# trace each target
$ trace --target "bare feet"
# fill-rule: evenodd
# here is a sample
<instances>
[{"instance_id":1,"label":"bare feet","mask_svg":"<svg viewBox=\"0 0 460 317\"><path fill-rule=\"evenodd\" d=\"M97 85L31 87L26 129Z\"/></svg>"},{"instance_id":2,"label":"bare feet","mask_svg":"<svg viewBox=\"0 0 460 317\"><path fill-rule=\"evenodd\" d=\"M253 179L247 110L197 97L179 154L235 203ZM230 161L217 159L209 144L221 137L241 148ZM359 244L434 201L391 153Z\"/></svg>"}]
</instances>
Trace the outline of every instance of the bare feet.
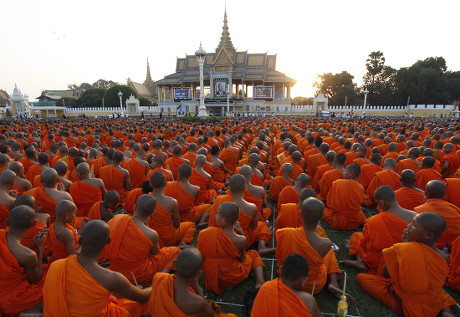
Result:
<instances>
[{"instance_id":1,"label":"bare feet","mask_svg":"<svg viewBox=\"0 0 460 317\"><path fill-rule=\"evenodd\" d=\"M343 260L338 262L341 264L343 264L348 266L353 267L359 270L363 271L367 271L368 269L367 265L363 262L361 261Z\"/></svg>"},{"instance_id":2,"label":"bare feet","mask_svg":"<svg viewBox=\"0 0 460 317\"><path fill-rule=\"evenodd\" d=\"M258 252L260 256L272 253L276 251L276 248L259 247Z\"/></svg>"},{"instance_id":3,"label":"bare feet","mask_svg":"<svg viewBox=\"0 0 460 317\"><path fill-rule=\"evenodd\" d=\"M350 242L347 238L344 243L345 248L350 249Z\"/></svg>"},{"instance_id":4,"label":"bare feet","mask_svg":"<svg viewBox=\"0 0 460 317\"><path fill-rule=\"evenodd\" d=\"M333 294L336 298L340 299L343 293L341 289L329 283L328 286L328 291ZM346 295L348 304L354 307L356 307L357 304L355 299L349 294L347 293L344 294Z\"/></svg>"}]
</instances>

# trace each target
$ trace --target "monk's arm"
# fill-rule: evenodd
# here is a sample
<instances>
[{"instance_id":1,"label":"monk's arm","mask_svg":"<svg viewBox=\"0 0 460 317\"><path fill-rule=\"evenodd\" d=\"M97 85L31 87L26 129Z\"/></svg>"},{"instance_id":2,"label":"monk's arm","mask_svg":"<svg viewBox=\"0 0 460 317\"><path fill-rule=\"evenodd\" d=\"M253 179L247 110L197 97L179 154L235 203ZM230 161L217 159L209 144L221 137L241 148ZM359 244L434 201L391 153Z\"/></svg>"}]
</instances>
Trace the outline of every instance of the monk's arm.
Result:
<instances>
[{"instance_id":1,"label":"monk's arm","mask_svg":"<svg viewBox=\"0 0 460 317\"><path fill-rule=\"evenodd\" d=\"M171 218L173 225L175 228L179 228L180 226L180 215L179 215L177 202L175 202L172 213L172 218Z\"/></svg>"},{"instance_id":2,"label":"monk's arm","mask_svg":"<svg viewBox=\"0 0 460 317\"><path fill-rule=\"evenodd\" d=\"M146 287L148 288L141 289L131 284L126 277L119 273L115 272L111 272L112 274L106 288L110 291L119 295L124 298L141 303L145 303L149 300L152 289L151 287Z\"/></svg>"},{"instance_id":3,"label":"monk's arm","mask_svg":"<svg viewBox=\"0 0 460 317\"><path fill-rule=\"evenodd\" d=\"M250 226L251 229L254 230L257 228L258 224L258 214L256 213L254 217L252 219L249 226Z\"/></svg>"},{"instance_id":4,"label":"monk's arm","mask_svg":"<svg viewBox=\"0 0 460 317\"><path fill-rule=\"evenodd\" d=\"M102 194L102 198L103 198L107 191L105 187L105 185L103 181L101 180L100 179L100 184L99 188L100 188Z\"/></svg>"},{"instance_id":5,"label":"monk's arm","mask_svg":"<svg viewBox=\"0 0 460 317\"><path fill-rule=\"evenodd\" d=\"M153 232L149 238L151 241L153 245L153 246L150 250L150 254L154 255L158 254L159 250L160 250L159 243L159 239L158 235L156 231L153 231Z\"/></svg>"},{"instance_id":6,"label":"monk's arm","mask_svg":"<svg viewBox=\"0 0 460 317\"><path fill-rule=\"evenodd\" d=\"M314 297L308 293L302 292L301 298L302 300L305 304L309 312L312 316L313 317L323 317L323 316L319 309L316 301Z\"/></svg>"},{"instance_id":7,"label":"monk's arm","mask_svg":"<svg viewBox=\"0 0 460 317\"><path fill-rule=\"evenodd\" d=\"M124 173L123 173L125 177L124 178L124 182L123 186L126 190L130 191L131 189L131 184L129 174L126 170Z\"/></svg>"},{"instance_id":8,"label":"monk's arm","mask_svg":"<svg viewBox=\"0 0 460 317\"><path fill-rule=\"evenodd\" d=\"M43 249L44 243L46 236L46 232L40 233L34 236L33 242L37 248L37 254L31 250L30 254L25 257L21 260L19 264L24 267L26 275L28 280L31 284L39 282L43 276Z\"/></svg>"},{"instance_id":9,"label":"monk's arm","mask_svg":"<svg viewBox=\"0 0 460 317\"><path fill-rule=\"evenodd\" d=\"M68 256L75 254L79 254L80 252L79 248L78 250L77 250L72 232L68 229L67 228L62 236L66 251Z\"/></svg>"},{"instance_id":10,"label":"monk's arm","mask_svg":"<svg viewBox=\"0 0 460 317\"><path fill-rule=\"evenodd\" d=\"M447 160L446 160L442 169L441 174L445 174L443 173L448 169L449 165L449 161Z\"/></svg>"}]
</instances>

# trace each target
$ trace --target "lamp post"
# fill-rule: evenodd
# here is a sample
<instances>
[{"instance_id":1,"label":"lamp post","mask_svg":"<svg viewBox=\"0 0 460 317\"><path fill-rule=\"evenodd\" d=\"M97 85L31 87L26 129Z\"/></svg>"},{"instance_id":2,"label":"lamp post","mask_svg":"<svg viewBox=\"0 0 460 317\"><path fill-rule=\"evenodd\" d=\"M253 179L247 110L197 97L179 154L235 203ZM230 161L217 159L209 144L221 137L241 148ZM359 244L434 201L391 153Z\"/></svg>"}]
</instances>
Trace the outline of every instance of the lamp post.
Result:
<instances>
[{"instance_id":1,"label":"lamp post","mask_svg":"<svg viewBox=\"0 0 460 317\"><path fill-rule=\"evenodd\" d=\"M364 93L364 111L366 110L367 96L369 93L369 91L367 89L366 87L363 93Z\"/></svg>"},{"instance_id":2,"label":"lamp post","mask_svg":"<svg viewBox=\"0 0 460 317\"><path fill-rule=\"evenodd\" d=\"M203 70L204 63L206 56L206 52L202 47L201 43L200 41L200 46L198 50L195 53L197 60L199 64L200 74L200 103L198 116L205 117L207 117L206 106L205 108L204 99L204 77L203 73L204 69Z\"/></svg>"},{"instance_id":3,"label":"lamp post","mask_svg":"<svg viewBox=\"0 0 460 317\"><path fill-rule=\"evenodd\" d=\"M229 100L230 92L227 88L226 92L227 98L227 111L226 115L229 116Z\"/></svg>"},{"instance_id":4,"label":"lamp post","mask_svg":"<svg viewBox=\"0 0 460 317\"><path fill-rule=\"evenodd\" d=\"M122 103L122 99L123 93L121 91L121 89L118 94L120 102L120 117L123 113Z\"/></svg>"}]
</instances>

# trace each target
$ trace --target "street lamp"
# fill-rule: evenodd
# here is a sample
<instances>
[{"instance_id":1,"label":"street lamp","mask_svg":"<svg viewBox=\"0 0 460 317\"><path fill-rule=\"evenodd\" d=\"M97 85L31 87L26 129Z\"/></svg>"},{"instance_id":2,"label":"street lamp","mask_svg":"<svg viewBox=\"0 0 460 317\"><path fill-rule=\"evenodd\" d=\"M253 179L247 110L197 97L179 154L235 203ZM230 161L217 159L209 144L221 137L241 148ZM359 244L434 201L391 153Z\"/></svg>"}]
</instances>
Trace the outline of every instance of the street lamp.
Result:
<instances>
[{"instance_id":1,"label":"street lamp","mask_svg":"<svg viewBox=\"0 0 460 317\"><path fill-rule=\"evenodd\" d=\"M366 87L363 93L364 93L364 111L366 110L367 96L369 93L369 91L367 89Z\"/></svg>"},{"instance_id":2,"label":"street lamp","mask_svg":"<svg viewBox=\"0 0 460 317\"><path fill-rule=\"evenodd\" d=\"M199 49L195 52L199 65L200 73L200 103L198 116L207 117L206 106L205 108L204 99L204 82L203 67L206 56L206 52L202 47L201 41Z\"/></svg>"},{"instance_id":3,"label":"street lamp","mask_svg":"<svg viewBox=\"0 0 460 317\"><path fill-rule=\"evenodd\" d=\"M229 111L230 113L229 108L229 100L230 92L227 88L226 92L227 98L227 114L225 115L229 116Z\"/></svg>"},{"instance_id":4,"label":"street lamp","mask_svg":"<svg viewBox=\"0 0 460 317\"><path fill-rule=\"evenodd\" d=\"M121 89L118 94L120 102L120 117L123 113L122 103L122 99L123 93L121 91Z\"/></svg>"}]
</instances>

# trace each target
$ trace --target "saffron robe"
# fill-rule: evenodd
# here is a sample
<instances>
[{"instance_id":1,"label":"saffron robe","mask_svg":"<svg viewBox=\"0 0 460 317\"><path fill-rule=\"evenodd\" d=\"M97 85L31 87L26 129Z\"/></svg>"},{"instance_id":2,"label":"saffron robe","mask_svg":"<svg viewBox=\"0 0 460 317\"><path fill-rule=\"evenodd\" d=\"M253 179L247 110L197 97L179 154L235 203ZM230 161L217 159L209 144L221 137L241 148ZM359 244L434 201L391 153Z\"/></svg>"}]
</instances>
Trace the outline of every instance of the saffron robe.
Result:
<instances>
[{"instance_id":1,"label":"saffron robe","mask_svg":"<svg viewBox=\"0 0 460 317\"><path fill-rule=\"evenodd\" d=\"M42 207L41 213L47 213L49 214L51 218L51 222L54 222L56 217L55 214L55 208L57 204L57 202L48 195L45 191L43 187L38 187L40 188L34 188L24 193L24 194L28 194L33 195L36 201L36 207L35 209Z\"/></svg>"},{"instance_id":2,"label":"saffron robe","mask_svg":"<svg viewBox=\"0 0 460 317\"><path fill-rule=\"evenodd\" d=\"M35 176L40 175L43 170L44 169L40 166L42 165L34 164L29 167L27 172L26 175L25 174L27 180L32 183L35 177Z\"/></svg>"},{"instance_id":3,"label":"saffron robe","mask_svg":"<svg viewBox=\"0 0 460 317\"><path fill-rule=\"evenodd\" d=\"M299 199L299 192L293 187L295 186L287 186L283 188L283 189L280 193L278 199L277 205L277 209L279 209L282 204L291 203L298 203Z\"/></svg>"},{"instance_id":4,"label":"saffron robe","mask_svg":"<svg viewBox=\"0 0 460 317\"><path fill-rule=\"evenodd\" d=\"M338 179L343 179L343 172L337 169L333 169L333 170L326 172L319 182L319 186L320 190L319 195L319 199L324 200L322 201L326 200L327 196L334 181Z\"/></svg>"},{"instance_id":5,"label":"saffron robe","mask_svg":"<svg viewBox=\"0 0 460 317\"><path fill-rule=\"evenodd\" d=\"M358 181L364 188L365 190L367 189L375 174L383 170L383 168L378 165L372 163L370 164L364 164L361 168L361 172L359 176Z\"/></svg>"},{"instance_id":6,"label":"saffron robe","mask_svg":"<svg viewBox=\"0 0 460 317\"><path fill-rule=\"evenodd\" d=\"M108 165L100 169L100 177L103 181L107 190L116 190L120 196L120 202L126 202L127 191L124 187L124 183L125 177L123 173L118 170L112 165Z\"/></svg>"},{"instance_id":7,"label":"saffron robe","mask_svg":"<svg viewBox=\"0 0 460 317\"><path fill-rule=\"evenodd\" d=\"M417 189L418 188L422 190L425 190L426 185L429 181L434 180L441 180L442 182L442 175L437 171L432 168L428 168L426 169L422 169L417 172L416 173L416 181L414 185Z\"/></svg>"},{"instance_id":8,"label":"saffron robe","mask_svg":"<svg viewBox=\"0 0 460 317\"><path fill-rule=\"evenodd\" d=\"M312 182L312 186L315 191L315 192L319 193L320 189L319 184L319 182L326 172L330 171L334 169L330 164L325 164L318 167L317 170L316 174L315 174Z\"/></svg>"},{"instance_id":9,"label":"saffron robe","mask_svg":"<svg viewBox=\"0 0 460 317\"><path fill-rule=\"evenodd\" d=\"M460 208L460 194L459 196L460 190L460 178L447 178L445 179L446 187L446 193L443 199L451 203Z\"/></svg>"},{"instance_id":10,"label":"saffron robe","mask_svg":"<svg viewBox=\"0 0 460 317\"><path fill-rule=\"evenodd\" d=\"M224 163L225 168L231 172L233 175L235 172L236 168L238 165L239 154L238 150L235 149L230 147L227 147L222 150L219 157Z\"/></svg>"},{"instance_id":11,"label":"saffron robe","mask_svg":"<svg viewBox=\"0 0 460 317\"><path fill-rule=\"evenodd\" d=\"M269 191L270 196L271 200L276 202L278 199L280 193L284 187L292 185L292 183L284 178L283 176L277 176L272 179Z\"/></svg>"},{"instance_id":12,"label":"saffron robe","mask_svg":"<svg viewBox=\"0 0 460 317\"><path fill-rule=\"evenodd\" d=\"M458 291L460 291L460 237L457 237L452 244L452 251L450 255L450 261L447 280L445 284L447 286Z\"/></svg>"},{"instance_id":13,"label":"saffron robe","mask_svg":"<svg viewBox=\"0 0 460 317\"><path fill-rule=\"evenodd\" d=\"M327 164L327 160L323 154L322 153L318 153L310 156L309 155L307 167L307 172L311 179L312 178L313 178L316 172L318 167L322 165Z\"/></svg>"},{"instance_id":14,"label":"saffron robe","mask_svg":"<svg viewBox=\"0 0 460 317\"><path fill-rule=\"evenodd\" d=\"M178 181L168 182L168 183L164 191L165 195L176 199L178 204L179 213L181 221L188 221L196 223L200 219L204 212L208 211L211 206L210 204L206 204L197 206L195 204L195 198L189 195L189 194L181 184Z\"/></svg>"},{"instance_id":15,"label":"saffron robe","mask_svg":"<svg viewBox=\"0 0 460 317\"><path fill-rule=\"evenodd\" d=\"M129 171L130 179L132 188L137 188L141 187L143 182L146 175L145 170L145 166L144 166L139 162L135 159L134 158L125 163L127 164L123 167Z\"/></svg>"},{"instance_id":16,"label":"saffron robe","mask_svg":"<svg viewBox=\"0 0 460 317\"><path fill-rule=\"evenodd\" d=\"M425 194L422 192L403 186L402 187L395 191L396 198L399 205L404 208L406 209L413 210L418 206L424 204Z\"/></svg>"},{"instance_id":17,"label":"saffron robe","mask_svg":"<svg viewBox=\"0 0 460 317\"><path fill-rule=\"evenodd\" d=\"M78 181L71 184L69 190L70 195L71 195L74 202L78 209L77 214L78 217L85 217L88 213L93 204L102 200L102 193L101 189L95 187L89 184L85 183L81 181Z\"/></svg>"},{"instance_id":18,"label":"saffron robe","mask_svg":"<svg viewBox=\"0 0 460 317\"><path fill-rule=\"evenodd\" d=\"M66 248L65 243L58 240L57 236L56 236L54 228L55 224L51 224L46 237L46 242L52 250L52 254L50 259L48 263L51 263L59 259L66 258L68 255ZM78 249L79 248L78 239L79 241L79 236L76 229L66 222L65 227L72 232L75 245L75 248Z\"/></svg>"},{"instance_id":19,"label":"saffron robe","mask_svg":"<svg viewBox=\"0 0 460 317\"><path fill-rule=\"evenodd\" d=\"M384 171L377 172L372 179L367 189L366 188L366 193L368 196L364 204L371 207L374 203L373 195L376 189L384 185L389 185L392 189L396 191L401 185L400 176L391 170L382 170Z\"/></svg>"},{"instance_id":20,"label":"saffron robe","mask_svg":"<svg viewBox=\"0 0 460 317\"><path fill-rule=\"evenodd\" d=\"M196 200L196 204L210 204L215 197L217 197L217 193L215 189L210 188L210 183L214 181L211 180L213 179L209 179L198 172L194 169L190 178L189 179L190 184L195 185L200 187L200 192ZM213 183L219 184L223 184L215 182Z\"/></svg>"},{"instance_id":21,"label":"saffron robe","mask_svg":"<svg viewBox=\"0 0 460 317\"><path fill-rule=\"evenodd\" d=\"M410 158L406 158L398 162L396 167L395 170L396 173L401 174L402 171L406 169L410 169L416 173L417 173L420 167L421 166L419 162L414 160Z\"/></svg>"},{"instance_id":22,"label":"saffron robe","mask_svg":"<svg viewBox=\"0 0 460 317\"><path fill-rule=\"evenodd\" d=\"M124 208L129 214L133 215L135 206L136 203L138 198L142 195L143 195L142 190L142 188L136 188L134 189L133 189L127 193L126 204L125 202Z\"/></svg>"},{"instance_id":23,"label":"saffron robe","mask_svg":"<svg viewBox=\"0 0 460 317\"><path fill-rule=\"evenodd\" d=\"M9 216L10 210L7 209L4 205L0 204L0 229L5 229L6 227L6 220L7 220Z\"/></svg>"},{"instance_id":24,"label":"saffron robe","mask_svg":"<svg viewBox=\"0 0 460 317\"><path fill-rule=\"evenodd\" d=\"M179 179L178 178L178 169L180 165L185 164L189 164L181 158L180 158L176 156L173 156L165 160L165 167L166 169L171 171L175 180Z\"/></svg>"}]
</instances>

